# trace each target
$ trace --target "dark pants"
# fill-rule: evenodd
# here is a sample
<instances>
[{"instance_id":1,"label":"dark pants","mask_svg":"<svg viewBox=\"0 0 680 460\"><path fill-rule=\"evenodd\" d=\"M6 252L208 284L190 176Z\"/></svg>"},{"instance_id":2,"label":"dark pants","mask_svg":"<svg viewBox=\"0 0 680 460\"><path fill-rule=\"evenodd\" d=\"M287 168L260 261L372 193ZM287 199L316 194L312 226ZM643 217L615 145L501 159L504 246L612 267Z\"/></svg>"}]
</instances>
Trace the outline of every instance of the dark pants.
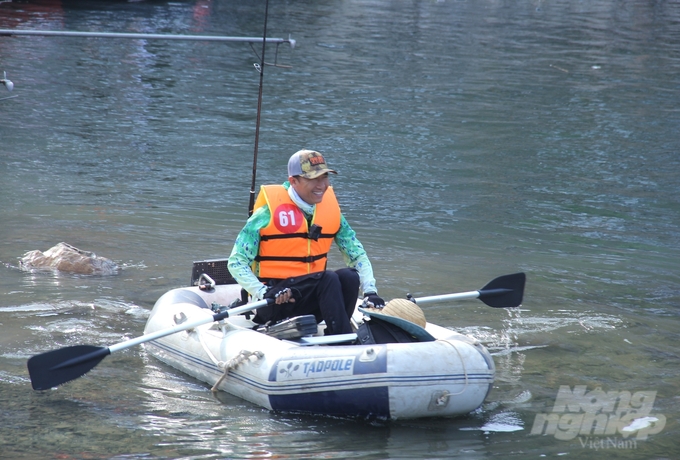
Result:
<instances>
[{"instance_id":1,"label":"dark pants","mask_svg":"<svg viewBox=\"0 0 680 460\"><path fill-rule=\"evenodd\" d=\"M357 301L360 282L359 276L356 270L348 268L344 268L336 271L328 270L321 272L286 279L276 283L269 292L279 292L287 287L300 292L302 298L296 298L295 302L259 308L254 320L259 323L274 322L290 317L313 314L318 322L325 321L326 325L325 335L349 333L353 332L350 322Z\"/></svg>"}]
</instances>

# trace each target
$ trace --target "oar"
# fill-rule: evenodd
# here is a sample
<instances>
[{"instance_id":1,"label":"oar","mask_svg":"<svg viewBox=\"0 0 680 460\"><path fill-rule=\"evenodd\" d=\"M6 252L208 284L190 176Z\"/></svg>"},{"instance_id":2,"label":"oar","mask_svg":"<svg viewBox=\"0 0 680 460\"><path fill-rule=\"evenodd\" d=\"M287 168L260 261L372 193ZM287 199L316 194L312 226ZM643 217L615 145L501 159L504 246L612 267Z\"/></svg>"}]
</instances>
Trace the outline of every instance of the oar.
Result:
<instances>
[{"instance_id":1,"label":"oar","mask_svg":"<svg viewBox=\"0 0 680 460\"><path fill-rule=\"evenodd\" d=\"M522 302L526 277L525 273L517 273L497 277L479 290L459 293L431 296L412 299L418 304L422 304L454 300L475 299L477 298L489 306L496 308L510 308L519 306Z\"/></svg>"},{"instance_id":2,"label":"oar","mask_svg":"<svg viewBox=\"0 0 680 460\"><path fill-rule=\"evenodd\" d=\"M201 325L219 321L251 310L260 308L274 302L273 298L260 301L234 308L211 316L180 324L176 326L151 333L107 347L101 347L86 345L70 346L33 356L28 361L28 368L33 390L44 390L52 388L82 376L94 367L108 355L114 352L122 350L172 334L197 327Z\"/></svg>"}]
</instances>

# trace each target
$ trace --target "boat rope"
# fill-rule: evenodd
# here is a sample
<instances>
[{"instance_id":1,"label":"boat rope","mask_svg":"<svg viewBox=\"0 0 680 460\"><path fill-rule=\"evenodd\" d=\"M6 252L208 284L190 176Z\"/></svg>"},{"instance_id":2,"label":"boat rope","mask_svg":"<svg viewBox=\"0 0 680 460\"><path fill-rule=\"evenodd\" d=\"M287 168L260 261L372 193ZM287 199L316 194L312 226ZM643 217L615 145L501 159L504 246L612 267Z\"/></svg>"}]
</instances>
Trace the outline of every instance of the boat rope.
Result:
<instances>
[{"instance_id":1,"label":"boat rope","mask_svg":"<svg viewBox=\"0 0 680 460\"><path fill-rule=\"evenodd\" d=\"M217 359L210 350L204 340L203 336L197 328L194 330L202 347L210 359L216 366L224 371L224 373L211 389L213 392L217 391L217 387L222 383L227 376L231 369L235 369L237 366L246 361L252 356L255 356L257 360L265 356L263 352L257 351L251 352L243 349L238 355L227 362L217 360ZM226 329L223 325L222 330L223 334L226 333Z\"/></svg>"},{"instance_id":2,"label":"boat rope","mask_svg":"<svg viewBox=\"0 0 680 460\"><path fill-rule=\"evenodd\" d=\"M468 384L468 376L466 367L465 362L460 352L453 342L448 340L440 339L438 341L446 343L452 346L457 353L461 361L464 373L465 383L463 388L460 392L456 393L447 393L446 397L451 396L456 396L462 394L466 391Z\"/></svg>"},{"instance_id":3,"label":"boat rope","mask_svg":"<svg viewBox=\"0 0 680 460\"><path fill-rule=\"evenodd\" d=\"M223 364L222 362L217 360L208 347L205 342L203 336L198 329L194 329L195 332L202 347L208 356L215 365L221 368L223 367L219 364Z\"/></svg>"},{"instance_id":4,"label":"boat rope","mask_svg":"<svg viewBox=\"0 0 680 460\"><path fill-rule=\"evenodd\" d=\"M241 350L238 355L227 362L228 363L221 362L216 365L222 369L224 369L224 373L211 389L213 392L217 391L218 387L224 380L229 374L230 370L234 369L244 362L249 361L252 356L256 356L256 359L261 359L265 355L260 351L256 351L252 352L245 350Z\"/></svg>"}]
</instances>

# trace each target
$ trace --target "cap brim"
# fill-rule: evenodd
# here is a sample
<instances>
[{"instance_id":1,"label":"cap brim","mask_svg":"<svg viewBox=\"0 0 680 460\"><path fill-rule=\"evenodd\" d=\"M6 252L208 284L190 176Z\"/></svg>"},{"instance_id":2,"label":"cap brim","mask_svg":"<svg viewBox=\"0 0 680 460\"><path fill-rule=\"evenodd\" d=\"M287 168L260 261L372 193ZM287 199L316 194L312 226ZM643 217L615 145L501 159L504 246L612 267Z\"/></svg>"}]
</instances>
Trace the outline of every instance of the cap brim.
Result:
<instances>
[{"instance_id":1,"label":"cap brim","mask_svg":"<svg viewBox=\"0 0 680 460\"><path fill-rule=\"evenodd\" d=\"M375 312L375 311L359 307L358 310L370 317L375 317L395 325L399 327L418 339L418 340L422 342L435 341L436 339L432 335L419 325L405 319L393 316Z\"/></svg>"},{"instance_id":2,"label":"cap brim","mask_svg":"<svg viewBox=\"0 0 680 460\"><path fill-rule=\"evenodd\" d=\"M323 174L330 173L336 174L338 173L334 170L327 168L325 168L321 170L316 170L310 171L306 173L301 174L300 176L305 178L308 179L314 179L319 177L323 175Z\"/></svg>"}]
</instances>

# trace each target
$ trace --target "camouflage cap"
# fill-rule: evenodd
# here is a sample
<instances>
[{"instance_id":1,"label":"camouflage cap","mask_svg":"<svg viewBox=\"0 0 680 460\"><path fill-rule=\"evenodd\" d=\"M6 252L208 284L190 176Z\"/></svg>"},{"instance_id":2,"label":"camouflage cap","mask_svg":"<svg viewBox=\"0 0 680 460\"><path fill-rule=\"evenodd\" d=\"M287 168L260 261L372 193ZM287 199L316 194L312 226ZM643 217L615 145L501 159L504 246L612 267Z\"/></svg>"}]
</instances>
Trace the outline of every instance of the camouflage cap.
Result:
<instances>
[{"instance_id":1,"label":"camouflage cap","mask_svg":"<svg viewBox=\"0 0 680 460\"><path fill-rule=\"evenodd\" d=\"M291 156L288 163L288 172L289 176L301 176L308 179L314 179L326 173L338 174L335 170L329 169L323 156L318 152L310 150L300 150Z\"/></svg>"}]
</instances>

